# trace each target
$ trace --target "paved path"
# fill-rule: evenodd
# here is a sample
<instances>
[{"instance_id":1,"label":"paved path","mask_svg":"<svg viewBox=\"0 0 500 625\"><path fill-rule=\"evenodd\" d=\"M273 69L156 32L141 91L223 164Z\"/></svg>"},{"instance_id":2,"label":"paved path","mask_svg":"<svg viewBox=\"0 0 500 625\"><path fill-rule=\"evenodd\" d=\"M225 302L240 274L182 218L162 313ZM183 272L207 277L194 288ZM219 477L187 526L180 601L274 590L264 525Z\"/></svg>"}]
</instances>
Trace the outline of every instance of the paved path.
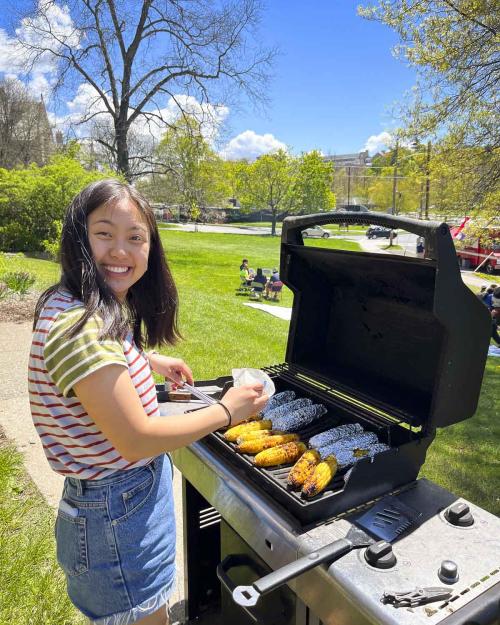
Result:
<instances>
[{"instance_id":1,"label":"paved path","mask_svg":"<svg viewBox=\"0 0 500 625\"><path fill-rule=\"evenodd\" d=\"M50 469L39 438L33 425L29 407L26 376L31 336L31 322L22 323L0 323L0 343L2 350L0 357L0 426L6 435L24 455L26 469L42 495L51 507L56 511L62 490L63 478ZM178 587L172 599L174 620L183 618L184 579L182 540L182 498L180 473L174 469L174 490L178 538L177 549Z\"/></svg>"}]
</instances>

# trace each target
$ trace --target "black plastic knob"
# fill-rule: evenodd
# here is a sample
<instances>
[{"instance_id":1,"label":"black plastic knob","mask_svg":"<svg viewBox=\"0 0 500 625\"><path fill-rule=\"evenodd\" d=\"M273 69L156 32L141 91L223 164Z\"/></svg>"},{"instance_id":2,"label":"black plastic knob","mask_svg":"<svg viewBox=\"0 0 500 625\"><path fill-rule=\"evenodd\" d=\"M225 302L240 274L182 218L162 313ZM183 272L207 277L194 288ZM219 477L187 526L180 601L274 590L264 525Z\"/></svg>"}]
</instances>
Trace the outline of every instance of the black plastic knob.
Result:
<instances>
[{"instance_id":1,"label":"black plastic knob","mask_svg":"<svg viewBox=\"0 0 500 625\"><path fill-rule=\"evenodd\" d=\"M459 578L458 569L457 564L450 560L444 560L441 564L440 568L438 572L439 579L443 582L447 584L452 584L457 582Z\"/></svg>"},{"instance_id":2,"label":"black plastic knob","mask_svg":"<svg viewBox=\"0 0 500 625\"><path fill-rule=\"evenodd\" d=\"M474 520L473 516L470 511L470 507L465 503L461 502L457 502L448 508L445 513L445 517L449 523L455 526L461 527L465 527L470 526L474 524Z\"/></svg>"},{"instance_id":3,"label":"black plastic knob","mask_svg":"<svg viewBox=\"0 0 500 625\"><path fill-rule=\"evenodd\" d=\"M386 569L391 568L397 564L397 560L392 550L392 546L387 542L382 540L375 543L367 548L364 555L366 562L371 566L381 569Z\"/></svg>"}]
</instances>

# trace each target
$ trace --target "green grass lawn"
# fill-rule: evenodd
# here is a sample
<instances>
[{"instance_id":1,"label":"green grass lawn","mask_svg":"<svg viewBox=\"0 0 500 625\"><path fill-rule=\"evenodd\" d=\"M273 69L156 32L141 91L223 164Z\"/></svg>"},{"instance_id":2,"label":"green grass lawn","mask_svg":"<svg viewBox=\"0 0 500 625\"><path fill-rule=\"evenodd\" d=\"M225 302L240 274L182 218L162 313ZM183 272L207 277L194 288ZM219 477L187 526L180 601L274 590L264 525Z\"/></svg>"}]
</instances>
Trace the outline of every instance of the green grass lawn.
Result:
<instances>
[{"instance_id":1,"label":"green grass lawn","mask_svg":"<svg viewBox=\"0 0 500 625\"><path fill-rule=\"evenodd\" d=\"M0 255L0 281L3 274L10 272L27 271L33 274L36 278L34 288L41 291L58 281L60 274L60 269L58 264L50 261L31 257L20 252L19 254Z\"/></svg>"},{"instance_id":2,"label":"green grass lawn","mask_svg":"<svg viewBox=\"0 0 500 625\"><path fill-rule=\"evenodd\" d=\"M82 625L86 622L72 605L67 597L64 576L55 559L54 526L54 514L24 472L21 455L0 436L0 623L16 625Z\"/></svg>"}]
</instances>

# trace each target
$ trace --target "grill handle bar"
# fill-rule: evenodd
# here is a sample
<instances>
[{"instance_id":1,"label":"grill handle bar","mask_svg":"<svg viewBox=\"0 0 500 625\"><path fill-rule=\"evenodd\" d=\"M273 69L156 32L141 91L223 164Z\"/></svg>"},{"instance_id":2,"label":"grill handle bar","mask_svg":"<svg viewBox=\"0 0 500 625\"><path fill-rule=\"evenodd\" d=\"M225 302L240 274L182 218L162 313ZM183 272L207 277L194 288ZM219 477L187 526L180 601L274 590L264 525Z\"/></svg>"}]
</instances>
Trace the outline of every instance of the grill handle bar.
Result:
<instances>
[{"instance_id":1,"label":"grill handle bar","mask_svg":"<svg viewBox=\"0 0 500 625\"><path fill-rule=\"evenodd\" d=\"M284 219L282 227L282 243L295 244L303 244L302 230L313 225L352 223L370 225L378 225L393 229L400 228L417 235L425 238L426 257L444 260L448 258L454 262L457 267L455 250L447 224L434 221L423 221L405 217L390 215L384 213L372 212L364 213L348 211L344 212L333 212L302 216L288 217Z\"/></svg>"},{"instance_id":2,"label":"grill handle bar","mask_svg":"<svg viewBox=\"0 0 500 625\"><path fill-rule=\"evenodd\" d=\"M252 607L256 605L262 595L270 592L281 586L292 579L324 562L332 562L349 553L352 549L367 546L367 543L356 545L347 538L343 538L337 540L330 544L301 558L286 565L254 582L251 586L237 586L233 591L233 598L236 603L243 607Z\"/></svg>"}]
</instances>

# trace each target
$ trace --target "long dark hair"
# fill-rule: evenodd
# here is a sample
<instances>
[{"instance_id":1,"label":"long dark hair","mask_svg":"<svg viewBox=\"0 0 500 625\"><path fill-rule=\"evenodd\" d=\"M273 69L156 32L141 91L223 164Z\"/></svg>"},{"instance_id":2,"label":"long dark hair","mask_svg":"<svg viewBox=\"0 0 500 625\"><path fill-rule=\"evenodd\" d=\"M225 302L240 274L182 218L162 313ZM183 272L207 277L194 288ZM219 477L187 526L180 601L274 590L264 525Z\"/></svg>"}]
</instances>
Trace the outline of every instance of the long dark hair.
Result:
<instances>
[{"instance_id":1,"label":"long dark hair","mask_svg":"<svg viewBox=\"0 0 500 625\"><path fill-rule=\"evenodd\" d=\"M154 214L146 199L134 187L115 179L105 179L90 184L75 197L67 210L62 230L60 254L62 271L61 280L42 294L36 305L34 328L42 309L52 294L61 289L65 290L85 305L85 313L69 331L69 337L77 334L91 316L97 315L103 322L101 338L122 339L132 324L134 340L139 348L175 343L181 336L177 324L178 298L176 287L165 257ZM89 243L87 223L88 216L97 208L107 203L119 201L125 197L133 202L146 220L150 237L150 247L147 271L128 291L124 307L106 283L95 263Z\"/></svg>"}]
</instances>

